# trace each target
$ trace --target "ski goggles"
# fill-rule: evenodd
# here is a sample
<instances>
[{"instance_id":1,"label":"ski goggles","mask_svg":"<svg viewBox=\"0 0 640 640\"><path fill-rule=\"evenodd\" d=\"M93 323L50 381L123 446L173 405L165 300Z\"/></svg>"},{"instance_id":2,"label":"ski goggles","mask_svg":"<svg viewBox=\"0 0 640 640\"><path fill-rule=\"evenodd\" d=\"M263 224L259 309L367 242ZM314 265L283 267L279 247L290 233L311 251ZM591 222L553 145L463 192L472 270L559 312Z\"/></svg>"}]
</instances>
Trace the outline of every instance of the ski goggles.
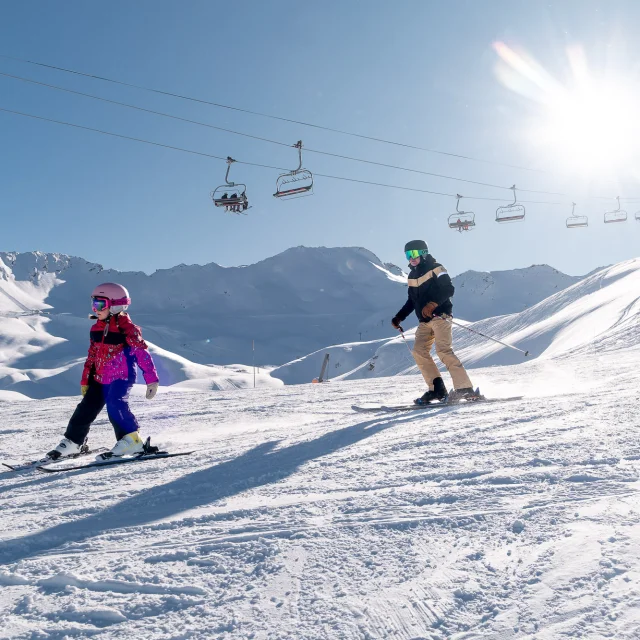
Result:
<instances>
[{"instance_id":1,"label":"ski goggles","mask_svg":"<svg viewBox=\"0 0 640 640\"><path fill-rule=\"evenodd\" d=\"M413 250L409 250L405 251L405 253L407 260L415 259L420 257L423 255L425 255L426 251L421 249L415 249Z\"/></svg>"},{"instance_id":2,"label":"ski goggles","mask_svg":"<svg viewBox=\"0 0 640 640\"><path fill-rule=\"evenodd\" d=\"M95 312L99 312L110 307L110 300L106 298L96 297L92 297L92 310Z\"/></svg>"}]
</instances>

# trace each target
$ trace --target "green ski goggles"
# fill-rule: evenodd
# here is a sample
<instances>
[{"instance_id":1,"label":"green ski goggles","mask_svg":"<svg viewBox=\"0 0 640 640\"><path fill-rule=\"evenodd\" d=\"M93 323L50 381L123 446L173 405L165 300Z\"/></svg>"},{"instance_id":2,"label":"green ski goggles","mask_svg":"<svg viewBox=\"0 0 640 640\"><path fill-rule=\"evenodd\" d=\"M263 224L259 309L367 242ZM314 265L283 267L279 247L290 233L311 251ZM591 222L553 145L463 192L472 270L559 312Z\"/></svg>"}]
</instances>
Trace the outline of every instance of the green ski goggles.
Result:
<instances>
[{"instance_id":1,"label":"green ski goggles","mask_svg":"<svg viewBox=\"0 0 640 640\"><path fill-rule=\"evenodd\" d=\"M407 260L415 259L420 257L426 254L428 252L422 249L413 249L415 250L411 250L405 251L405 253Z\"/></svg>"}]
</instances>

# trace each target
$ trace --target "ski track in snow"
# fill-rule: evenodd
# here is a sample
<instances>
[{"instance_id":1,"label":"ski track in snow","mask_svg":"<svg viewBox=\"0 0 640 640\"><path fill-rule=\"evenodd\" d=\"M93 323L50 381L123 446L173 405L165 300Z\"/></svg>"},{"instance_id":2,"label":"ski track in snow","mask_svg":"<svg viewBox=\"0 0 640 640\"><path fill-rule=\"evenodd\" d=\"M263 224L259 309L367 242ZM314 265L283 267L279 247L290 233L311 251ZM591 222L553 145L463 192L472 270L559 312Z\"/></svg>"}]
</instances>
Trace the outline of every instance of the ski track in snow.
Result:
<instances>
[{"instance_id":1,"label":"ski track in snow","mask_svg":"<svg viewBox=\"0 0 640 640\"><path fill-rule=\"evenodd\" d=\"M402 401L421 393L422 378L413 376L267 389L208 392L180 391L161 394L152 402L133 400L143 433L170 450L198 449L192 456L100 469L45 475L33 472L0 473L0 639L124 638L390 639L626 638L640 638L640 456L637 373L640 348L529 365L473 370L471 378L491 387L493 397L526 390L530 397L511 403L433 408L418 413L364 414L351 411L354 403ZM18 462L41 454L57 442L78 399L55 398L33 402L0 402L0 459ZM92 429L93 446L111 446L112 429L103 415ZM547 386L563 379L561 396Z\"/></svg>"}]
</instances>

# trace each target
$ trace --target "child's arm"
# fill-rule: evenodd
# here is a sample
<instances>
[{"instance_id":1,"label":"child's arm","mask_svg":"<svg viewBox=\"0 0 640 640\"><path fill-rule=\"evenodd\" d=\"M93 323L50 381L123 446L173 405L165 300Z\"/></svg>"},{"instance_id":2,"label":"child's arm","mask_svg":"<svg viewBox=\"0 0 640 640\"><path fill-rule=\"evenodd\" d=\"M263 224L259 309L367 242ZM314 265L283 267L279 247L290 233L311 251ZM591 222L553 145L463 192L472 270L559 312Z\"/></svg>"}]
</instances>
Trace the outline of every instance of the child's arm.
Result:
<instances>
[{"instance_id":1,"label":"child's arm","mask_svg":"<svg viewBox=\"0 0 640 640\"><path fill-rule=\"evenodd\" d=\"M85 386L89 384L92 369L95 363L96 348L96 344L91 340L86 360L84 366L81 378L81 386Z\"/></svg>"},{"instance_id":2,"label":"child's arm","mask_svg":"<svg viewBox=\"0 0 640 640\"><path fill-rule=\"evenodd\" d=\"M120 329L124 334L132 356L134 357L139 367L142 371L144 379L147 385L159 382L157 372L151 355L148 350L147 343L143 340L141 331L139 327L132 323L128 315L120 314L118 317L118 325Z\"/></svg>"}]
</instances>

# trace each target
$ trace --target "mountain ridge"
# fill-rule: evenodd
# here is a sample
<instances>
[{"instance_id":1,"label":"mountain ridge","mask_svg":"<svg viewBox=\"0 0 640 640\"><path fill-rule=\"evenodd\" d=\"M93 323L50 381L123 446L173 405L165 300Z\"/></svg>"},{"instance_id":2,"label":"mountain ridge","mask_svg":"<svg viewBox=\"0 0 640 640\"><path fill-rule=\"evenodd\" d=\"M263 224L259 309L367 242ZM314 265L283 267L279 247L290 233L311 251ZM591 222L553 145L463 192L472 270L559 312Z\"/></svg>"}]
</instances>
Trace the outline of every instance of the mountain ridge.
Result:
<instances>
[{"instance_id":1,"label":"mountain ridge","mask_svg":"<svg viewBox=\"0 0 640 640\"><path fill-rule=\"evenodd\" d=\"M88 344L90 292L99 283L114 279L128 287L133 301L130 312L157 357L163 383L191 385L197 379L214 389L252 385L251 370L237 363L278 367L334 344L387 339L392 331L388 321L406 301L406 277L398 266L382 262L375 254L363 247L308 247L298 246L247 266L225 267L213 262L202 265L178 265L151 273L123 272L81 258L58 253L30 252L0 252L0 390L19 391L33 397L75 394L79 372ZM470 295L469 304L487 301L492 314L509 312L492 292L490 296ZM456 308L464 307L466 292L472 292L471 279L464 275L454 301ZM566 276L547 266L544 271L558 275L548 286L557 288ZM529 269L518 282L526 291ZM491 276L492 282L506 280ZM266 376L258 382L267 384Z\"/></svg>"}]
</instances>

